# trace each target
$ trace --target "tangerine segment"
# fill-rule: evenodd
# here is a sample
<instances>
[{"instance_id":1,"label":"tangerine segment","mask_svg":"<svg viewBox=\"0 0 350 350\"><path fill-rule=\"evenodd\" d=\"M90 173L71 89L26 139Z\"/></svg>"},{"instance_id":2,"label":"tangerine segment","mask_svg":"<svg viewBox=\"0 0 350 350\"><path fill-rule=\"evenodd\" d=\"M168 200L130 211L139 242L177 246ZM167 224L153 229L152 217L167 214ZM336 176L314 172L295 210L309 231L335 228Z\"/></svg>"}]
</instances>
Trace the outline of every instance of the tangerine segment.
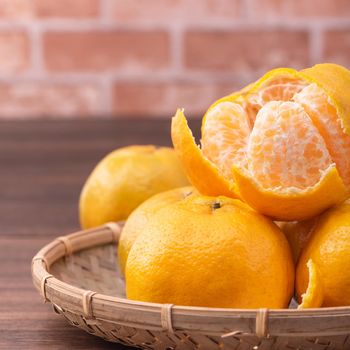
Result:
<instances>
[{"instance_id":1,"label":"tangerine segment","mask_svg":"<svg viewBox=\"0 0 350 350\"><path fill-rule=\"evenodd\" d=\"M227 101L218 104L209 111L206 117L206 121L202 129L202 137L201 141L203 154L211 161L216 164L225 177L231 178L231 169L234 164L238 164L241 166L246 166L246 146L248 142L249 135L251 131L247 114L239 104Z\"/></svg>"},{"instance_id":2,"label":"tangerine segment","mask_svg":"<svg viewBox=\"0 0 350 350\"><path fill-rule=\"evenodd\" d=\"M307 263L307 267L309 272L309 280L307 289L305 293L301 297L303 302L299 305L298 309L313 308L317 308L321 307L323 302L324 296L322 283L316 266L314 262L310 259Z\"/></svg>"},{"instance_id":3,"label":"tangerine segment","mask_svg":"<svg viewBox=\"0 0 350 350\"><path fill-rule=\"evenodd\" d=\"M324 173L320 180L316 185L307 188L303 190L299 189L287 189L281 192L281 188L273 189L265 189L250 175L242 169L233 166L233 173L236 185L239 189L241 198L257 211L277 220L287 221L307 219L323 211L327 208L343 201L347 198L348 192L334 165L331 165Z\"/></svg>"},{"instance_id":4,"label":"tangerine segment","mask_svg":"<svg viewBox=\"0 0 350 350\"><path fill-rule=\"evenodd\" d=\"M307 86L292 98L301 105L310 117L324 139L328 150L333 160L336 164L338 170L346 185L350 185L350 135L343 132L341 121L338 117L336 109L331 102L328 97L322 89L313 83Z\"/></svg>"},{"instance_id":5,"label":"tangerine segment","mask_svg":"<svg viewBox=\"0 0 350 350\"><path fill-rule=\"evenodd\" d=\"M171 132L172 141L175 149L182 163L187 176L192 185L196 187L199 192L206 195L223 195L234 198L238 198L238 192L234 183L226 179L219 171L217 167L206 158L204 156L200 149L196 144L191 131L188 126L185 116L182 109L178 109L175 115L172 119Z\"/></svg>"},{"instance_id":6,"label":"tangerine segment","mask_svg":"<svg viewBox=\"0 0 350 350\"><path fill-rule=\"evenodd\" d=\"M253 125L255 121L258 112L267 102L274 101L288 101L298 92L305 86L305 82L293 76L288 75L273 77L269 79L260 86L259 90L253 93L244 93L239 97L237 98L236 102L239 103L246 112L250 121L251 125Z\"/></svg>"},{"instance_id":7,"label":"tangerine segment","mask_svg":"<svg viewBox=\"0 0 350 350\"><path fill-rule=\"evenodd\" d=\"M261 106L270 101L288 101L298 92L305 86L305 82L301 80L294 77L289 76L285 75L287 76L282 76L274 78L264 84L259 90L257 94Z\"/></svg>"},{"instance_id":8,"label":"tangerine segment","mask_svg":"<svg viewBox=\"0 0 350 350\"><path fill-rule=\"evenodd\" d=\"M301 106L294 102L271 101L265 104L260 110L257 115L256 121L248 143L248 168L251 175L263 188L281 188L282 192L284 188L297 188L304 189L315 184L320 180L322 172L329 168L332 162L323 139L310 119Z\"/></svg>"}]
</instances>

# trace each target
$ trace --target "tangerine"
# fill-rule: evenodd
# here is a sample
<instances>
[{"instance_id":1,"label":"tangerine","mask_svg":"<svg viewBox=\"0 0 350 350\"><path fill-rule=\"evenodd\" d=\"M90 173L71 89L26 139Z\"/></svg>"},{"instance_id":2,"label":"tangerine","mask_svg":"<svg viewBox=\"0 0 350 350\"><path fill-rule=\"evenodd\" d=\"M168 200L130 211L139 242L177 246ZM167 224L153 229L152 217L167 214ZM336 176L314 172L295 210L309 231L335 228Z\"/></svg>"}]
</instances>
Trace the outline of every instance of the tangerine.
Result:
<instances>
[{"instance_id":1,"label":"tangerine","mask_svg":"<svg viewBox=\"0 0 350 350\"><path fill-rule=\"evenodd\" d=\"M128 298L141 301L182 305L231 308L287 308L293 292L294 268L290 248L281 230L270 220L255 211L239 200L221 196L211 197L194 194L160 209L149 218L148 223L131 248L126 264L126 290Z\"/></svg>"},{"instance_id":2,"label":"tangerine","mask_svg":"<svg viewBox=\"0 0 350 350\"><path fill-rule=\"evenodd\" d=\"M329 207L346 199L350 194L350 159L348 155L350 151L350 72L343 67L333 64L321 64L299 72L284 68L272 70L255 83L238 92L218 100L208 110L203 119L202 128L201 149L197 148L188 127L182 110L178 110L172 124L172 137L174 146L180 156L191 183L206 195L224 195L240 198L259 211L277 220L304 220L320 213Z\"/></svg>"},{"instance_id":3,"label":"tangerine","mask_svg":"<svg viewBox=\"0 0 350 350\"><path fill-rule=\"evenodd\" d=\"M101 225L107 222L125 220L136 207L154 194L171 189L188 185L188 181L184 173L176 154L172 148L163 147L157 148L152 145L135 145L117 149L109 154L99 162L88 178L81 192L79 206L81 226L85 229Z\"/></svg>"}]
</instances>

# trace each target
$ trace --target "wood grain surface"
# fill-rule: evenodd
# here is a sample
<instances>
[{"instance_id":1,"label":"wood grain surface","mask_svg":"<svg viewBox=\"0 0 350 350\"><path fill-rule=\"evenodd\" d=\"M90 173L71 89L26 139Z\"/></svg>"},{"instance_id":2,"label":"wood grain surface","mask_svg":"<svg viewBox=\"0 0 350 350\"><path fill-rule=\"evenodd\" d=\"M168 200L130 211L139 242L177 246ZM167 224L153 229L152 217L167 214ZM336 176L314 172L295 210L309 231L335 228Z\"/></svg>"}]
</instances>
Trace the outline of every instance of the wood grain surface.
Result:
<instances>
[{"instance_id":1,"label":"wood grain surface","mask_svg":"<svg viewBox=\"0 0 350 350\"><path fill-rule=\"evenodd\" d=\"M166 120L129 120L21 121L0 123L0 349L87 349L130 349L123 346L106 342L68 325L64 319L54 313L48 304L44 304L42 299L32 285L30 271L31 258L42 246L60 235L69 233L79 229L77 211L79 192L87 176L99 159L115 148L131 144L144 144L171 145L170 134L170 119ZM192 126L198 133L199 121L194 121Z\"/></svg>"}]
</instances>

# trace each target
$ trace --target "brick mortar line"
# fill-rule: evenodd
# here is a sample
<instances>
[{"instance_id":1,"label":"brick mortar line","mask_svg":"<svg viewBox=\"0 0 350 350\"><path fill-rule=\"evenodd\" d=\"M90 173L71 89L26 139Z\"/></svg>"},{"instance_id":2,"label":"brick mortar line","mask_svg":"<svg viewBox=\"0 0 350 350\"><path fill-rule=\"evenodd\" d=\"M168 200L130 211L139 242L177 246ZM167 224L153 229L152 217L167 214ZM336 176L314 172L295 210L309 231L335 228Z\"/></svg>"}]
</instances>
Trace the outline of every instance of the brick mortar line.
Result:
<instances>
[{"instance_id":1,"label":"brick mortar line","mask_svg":"<svg viewBox=\"0 0 350 350\"><path fill-rule=\"evenodd\" d=\"M323 61L324 40L323 36L323 32L319 28L315 28L315 29L310 31L310 42L309 47L310 53L310 64L315 64L320 62Z\"/></svg>"},{"instance_id":2,"label":"brick mortar line","mask_svg":"<svg viewBox=\"0 0 350 350\"><path fill-rule=\"evenodd\" d=\"M101 23L105 23L109 21L110 17L108 14L109 7L109 3L108 0L100 0L99 5L99 17L98 17L100 25Z\"/></svg>"},{"instance_id":3,"label":"brick mortar line","mask_svg":"<svg viewBox=\"0 0 350 350\"><path fill-rule=\"evenodd\" d=\"M290 13L292 10L292 5L290 1L283 1L282 4L282 12L285 13Z\"/></svg>"},{"instance_id":4,"label":"brick mortar line","mask_svg":"<svg viewBox=\"0 0 350 350\"><path fill-rule=\"evenodd\" d=\"M101 113L106 115L111 114L112 114L113 110L113 105L115 102L115 97L113 97L113 93L112 92L114 83L112 79L104 77L100 77L100 83L99 83L101 91L101 105L99 106L100 112Z\"/></svg>"},{"instance_id":5,"label":"brick mortar line","mask_svg":"<svg viewBox=\"0 0 350 350\"><path fill-rule=\"evenodd\" d=\"M194 24L184 22L178 22L178 25L182 27L184 31L193 30L203 31L220 30L234 31L283 29L294 30L308 30L316 27L324 30L333 29L350 29L350 24L348 18L341 19L337 18L331 19L296 19L298 20L280 18L275 20L270 19L265 21L253 19L236 19L226 22L225 20L217 21L205 22ZM112 23L98 20L90 21L72 21L62 20L42 21L34 23L29 21L25 22L17 22L0 20L0 30L29 30L33 25L41 32L53 31L57 32L78 31L106 31L110 30L131 31L154 31L158 30L167 31L171 31L172 24L151 22L125 23Z\"/></svg>"},{"instance_id":6,"label":"brick mortar line","mask_svg":"<svg viewBox=\"0 0 350 350\"><path fill-rule=\"evenodd\" d=\"M143 84L166 83L171 79L171 83L179 83L183 82L192 83L230 83L234 84L241 83L245 84L256 79L256 75L247 73L243 75L231 74L230 76L226 73L212 75L207 73L189 74L168 74L158 75L152 74L140 76L124 75L113 75L89 74L75 75L55 76L39 75L35 74L35 76L23 75L15 77L13 76L0 76L0 83L5 84L37 83L50 84L94 84L98 85L102 88L111 88L112 90L113 85L120 83L139 83Z\"/></svg>"},{"instance_id":7,"label":"brick mortar line","mask_svg":"<svg viewBox=\"0 0 350 350\"><path fill-rule=\"evenodd\" d=\"M36 26L32 26L28 32L30 47L29 46L30 53L30 57L31 67L29 71L33 74L41 74L43 71L44 67L43 60L42 47L41 34L39 30L38 30Z\"/></svg>"},{"instance_id":8,"label":"brick mortar line","mask_svg":"<svg viewBox=\"0 0 350 350\"><path fill-rule=\"evenodd\" d=\"M240 2L241 6L241 10L240 8L241 15L247 19L248 20L252 20L250 19L254 18L253 7L253 1L251 0L244 0Z\"/></svg>"},{"instance_id":9,"label":"brick mortar line","mask_svg":"<svg viewBox=\"0 0 350 350\"><path fill-rule=\"evenodd\" d=\"M184 31L182 27L183 26L174 25L170 30L170 47L171 67L170 69L174 75L176 72L177 74L182 72L183 71L184 63L183 61L184 57Z\"/></svg>"},{"instance_id":10,"label":"brick mortar line","mask_svg":"<svg viewBox=\"0 0 350 350\"><path fill-rule=\"evenodd\" d=\"M284 21L283 19L276 21L270 21L266 22L262 21L255 21L253 22L245 21L238 23L233 23L229 24L223 23L203 25L186 25L186 30L191 31L198 31L209 32L213 30L242 31L252 31L256 30L260 31L279 30L284 29L290 31L311 30L316 27L324 30L339 29L350 29L350 24L348 20L344 21L320 22L316 21L312 23L308 22L299 21L291 22Z\"/></svg>"}]
</instances>

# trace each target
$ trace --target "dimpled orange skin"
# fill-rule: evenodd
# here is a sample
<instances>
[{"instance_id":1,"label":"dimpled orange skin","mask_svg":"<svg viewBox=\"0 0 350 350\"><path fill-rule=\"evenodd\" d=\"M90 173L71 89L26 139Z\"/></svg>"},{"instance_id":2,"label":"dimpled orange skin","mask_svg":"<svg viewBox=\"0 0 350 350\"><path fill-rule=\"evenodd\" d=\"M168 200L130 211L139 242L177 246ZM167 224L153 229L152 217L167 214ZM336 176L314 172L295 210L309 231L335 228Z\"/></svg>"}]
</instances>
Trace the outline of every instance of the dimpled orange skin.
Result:
<instances>
[{"instance_id":1,"label":"dimpled orange skin","mask_svg":"<svg viewBox=\"0 0 350 350\"><path fill-rule=\"evenodd\" d=\"M128 218L123 228L118 244L118 260L122 274L124 274L126 261L130 250L136 239L143 230L154 213L165 206L181 200L195 191L194 187L187 186L159 193L153 196L144 202L133 211Z\"/></svg>"},{"instance_id":2,"label":"dimpled orange skin","mask_svg":"<svg viewBox=\"0 0 350 350\"><path fill-rule=\"evenodd\" d=\"M326 307L350 305L350 205L348 201L329 210L320 216L317 224L314 229L311 237L303 251L298 262L296 278L296 287L298 299L301 302L301 296L307 288L308 280L308 270L306 265L310 258L317 267L324 291L324 297L322 306Z\"/></svg>"},{"instance_id":3,"label":"dimpled orange skin","mask_svg":"<svg viewBox=\"0 0 350 350\"><path fill-rule=\"evenodd\" d=\"M79 205L81 226L85 229L101 225L107 222L125 220L134 209L144 201L154 194L175 188L189 185L188 181L184 173L176 154L172 148L162 147L158 148L152 145L135 145L117 149L109 154L99 162L88 178L81 192Z\"/></svg>"},{"instance_id":4,"label":"dimpled orange skin","mask_svg":"<svg viewBox=\"0 0 350 350\"><path fill-rule=\"evenodd\" d=\"M126 265L126 292L129 299L150 302L209 307L238 308L284 308L288 306L293 292L294 270L290 249L284 235L274 223L256 212L238 200L221 197L216 198L197 195L192 195L181 201L165 207L157 212L132 247Z\"/></svg>"}]
</instances>

